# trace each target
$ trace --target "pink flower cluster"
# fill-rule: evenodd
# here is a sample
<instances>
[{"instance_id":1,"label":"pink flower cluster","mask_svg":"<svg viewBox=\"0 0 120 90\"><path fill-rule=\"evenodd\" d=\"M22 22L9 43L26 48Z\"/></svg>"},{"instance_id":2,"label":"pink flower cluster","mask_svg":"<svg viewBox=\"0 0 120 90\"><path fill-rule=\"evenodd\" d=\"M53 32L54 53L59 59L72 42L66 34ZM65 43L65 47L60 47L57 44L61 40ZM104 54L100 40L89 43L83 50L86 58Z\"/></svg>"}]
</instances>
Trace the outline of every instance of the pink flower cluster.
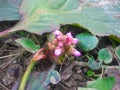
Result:
<instances>
[{"instance_id":1,"label":"pink flower cluster","mask_svg":"<svg viewBox=\"0 0 120 90\"><path fill-rule=\"evenodd\" d=\"M54 49L54 56L57 57L58 57L64 53L65 54L69 54L79 57L77 56L81 56L81 54L77 49L76 51L75 46L78 42L78 39L77 38L73 38L72 34L70 33L72 32L68 32L66 35L62 35L64 34L62 33L58 30L55 30L53 33L53 34L55 37L53 41L51 42L53 43L48 43L48 46L52 49Z\"/></svg>"}]
</instances>

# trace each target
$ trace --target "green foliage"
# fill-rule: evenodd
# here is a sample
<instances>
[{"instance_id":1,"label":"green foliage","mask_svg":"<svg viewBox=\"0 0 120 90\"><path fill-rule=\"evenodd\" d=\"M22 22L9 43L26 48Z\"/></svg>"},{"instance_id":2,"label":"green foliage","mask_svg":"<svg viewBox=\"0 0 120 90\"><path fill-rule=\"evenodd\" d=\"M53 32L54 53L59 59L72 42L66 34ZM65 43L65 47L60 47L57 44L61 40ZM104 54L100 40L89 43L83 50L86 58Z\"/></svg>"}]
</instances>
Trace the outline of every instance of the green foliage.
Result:
<instances>
[{"instance_id":1,"label":"green foliage","mask_svg":"<svg viewBox=\"0 0 120 90\"><path fill-rule=\"evenodd\" d=\"M120 38L114 35L110 35L109 38L114 41L120 44Z\"/></svg>"},{"instance_id":2,"label":"green foliage","mask_svg":"<svg viewBox=\"0 0 120 90\"><path fill-rule=\"evenodd\" d=\"M108 1L108 3L106 4L100 5L100 3L104 3L100 0L94 0L95 1L95 3L91 2L94 1L92 0L89 0L89 3L87 4L91 4L89 6L85 5L84 6L79 17L80 17L80 21L79 24L85 28L86 28L95 35L103 36L110 35L118 35L116 36L120 37L120 18L116 16L120 15L119 14L120 9L119 5L120 7L120 2L119 2L115 4L112 3L112 1Z\"/></svg>"},{"instance_id":3,"label":"green foliage","mask_svg":"<svg viewBox=\"0 0 120 90\"><path fill-rule=\"evenodd\" d=\"M115 53L115 54L118 58L120 61L120 46L118 46L117 48L116 46Z\"/></svg>"},{"instance_id":4,"label":"green foliage","mask_svg":"<svg viewBox=\"0 0 120 90\"><path fill-rule=\"evenodd\" d=\"M19 38L21 39L16 39L15 41L28 51L33 53L41 48L40 47L40 46L35 44L31 39L23 38Z\"/></svg>"},{"instance_id":5,"label":"green foliage","mask_svg":"<svg viewBox=\"0 0 120 90\"><path fill-rule=\"evenodd\" d=\"M112 90L113 87L115 83L115 78L113 77L108 77L104 78L98 78L98 79L94 81L90 81L87 85L88 88L93 88L99 90Z\"/></svg>"},{"instance_id":6,"label":"green foliage","mask_svg":"<svg viewBox=\"0 0 120 90\"><path fill-rule=\"evenodd\" d=\"M87 72L87 76L90 76L88 77L93 76L93 71L92 70L88 70Z\"/></svg>"},{"instance_id":7,"label":"green foliage","mask_svg":"<svg viewBox=\"0 0 120 90\"><path fill-rule=\"evenodd\" d=\"M21 17L18 11L23 0L0 0L0 21L9 20L19 20Z\"/></svg>"},{"instance_id":8,"label":"green foliage","mask_svg":"<svg viewBox=\"0 0 120 90\"><path fill-rule=\"evenodd\" d=\"M78 19L80 12L80 10L78 10L80 6L78 0L23 0L20 10L20 12L23 16L22 17L23 19L11 30L18 31L16 30L21 30L23 29L29 32L35 33L41 35L43 33L52 31L56 29L59 29L61 23L62 24L71 24L76 23L80 21L80 19Z\"/></svg>"},{"instance_id":9,"label":"green foliage","mask_svg":"<svg viewBox=\"0 0 120 90\"><path fill-rule=\"evenodd\" d=\"M118 15L119 15L120 8L120 4L119 2L114 4L112 2L106 3L101 5L102 2L97 0L93 1L96 2L92 4L93 0L89 0L90 5L88 4L84 4L80 5L78 0L22 0L24 1L20 0L15 1L11 0L0 0L0 12L3 12L1 13L0 14L0 21L5 20L16 20L20 19L20 21L17 25L10 29L11 31L9 32L12 32L20 30L25 30L29 32L35 33L40 35L43 33L47 32L51 32L51 31L59 28L60 24L74 24L76 23L85 28L89 30L92 34L101 36L110 35L118 35L116 36L120 37L120 30L119 32L120 26L120 19ZM22 6L21 4L22 1ZM19 12L20 14L17 13ZM20 18L21 16L21 20Z\"/></svg>"},{"instance_id":10,"label":"green foliage","mask_svg":"<svg viewBox=\"0 0 120 90\"><path fill-rule=\"evenodd\" d=\"M111 63L113 58L111 51L107 48L102 48L104 49L100 49L98 53L98 60L107 64Z\"/></svg>"},{"instance_id":11,"label":"green foliage","mask_svg":"<svg viewBox=\"0 0 120 90\"><path fill-rule=\"evenodd\" d=\"M92 35L88 33L83 33L79 34L75 37L79 40L79 44L81 48L82 49L86 51L92 50L93 49L97 46L98 42L98 41L97 37Z\"/></svg>"},{"instance_id":12,"label":"green foliage","mask_svg":"<svg viewBox=\"0 0 120 90\"><path fill-rule=\"evenodd\" d=\"M99 89L89 88L78 87L78 90L97 90Z\"/></svg>"},{"instance_id":13,"label":"green foliage","mask_svg":"<svg viewBox=\"0 0 120 90\"><path fill-rule=\"evenodd\" d=\"M88 60L89 58L88 65L92 70L97 70L101 68L102 67L102 63L101 62L97 62L93 59L95 58L89 57Z\"/></svg>"}]
</instances>

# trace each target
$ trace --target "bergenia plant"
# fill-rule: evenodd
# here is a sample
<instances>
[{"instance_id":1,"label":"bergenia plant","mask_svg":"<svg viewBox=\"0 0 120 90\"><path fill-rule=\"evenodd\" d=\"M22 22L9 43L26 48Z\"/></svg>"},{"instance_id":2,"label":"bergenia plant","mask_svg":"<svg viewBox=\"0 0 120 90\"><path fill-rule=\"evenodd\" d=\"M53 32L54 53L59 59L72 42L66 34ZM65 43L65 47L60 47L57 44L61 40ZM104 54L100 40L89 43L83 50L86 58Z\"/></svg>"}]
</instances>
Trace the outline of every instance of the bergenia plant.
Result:
<instances>
[{"instance_id":1,"label":"bergenia plant","mask_svg":"<svg viewBox=\"0 0 120 90\"><path fill-rule=\"evenodd\" d=\"M72 32L68 32L68 33L64 35L63 33L58 30L55 30L52 34L54 38L53 38L51 42L46 43L45 47L43 47L35 53L31 60L31 64L28 66L26 71L21 80L20 87L19 85L19 90L25 90L25 86L30 73L33 68L33 67L38 60L44 59L48 59L48 56L50 56L49 59L50 59L58 64L64 63L62 62L65 60L66 56L68 57L72 55L72 56L76 56L77 57L81 56L81 54L77 49L76 51L75 46L78 42L78 39L77 38L73 38L73 37L71 33Z\"/></svg>"}]
</instances>

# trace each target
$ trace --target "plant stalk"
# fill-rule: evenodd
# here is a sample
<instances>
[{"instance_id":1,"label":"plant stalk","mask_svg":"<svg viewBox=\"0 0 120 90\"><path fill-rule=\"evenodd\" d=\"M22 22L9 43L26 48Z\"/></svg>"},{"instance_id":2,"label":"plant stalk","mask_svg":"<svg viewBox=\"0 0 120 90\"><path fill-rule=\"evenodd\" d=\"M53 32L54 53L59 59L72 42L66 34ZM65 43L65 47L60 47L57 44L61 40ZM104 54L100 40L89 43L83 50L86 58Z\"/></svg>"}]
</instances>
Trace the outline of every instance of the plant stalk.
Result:
<instances>
[{"instance_id":1,"label":"plant stalk","mask_svg":"<svg viewBox=\"0 0 120 90\"><path fill-rule=\"evenodd\" d=\"M25 87L29 76L36 62L35 60L31 60L31 62L27 68L23 76L22 77L21 81L20 82L19 89L17 90L25 90Z\"/></svg>"}]
</instances>

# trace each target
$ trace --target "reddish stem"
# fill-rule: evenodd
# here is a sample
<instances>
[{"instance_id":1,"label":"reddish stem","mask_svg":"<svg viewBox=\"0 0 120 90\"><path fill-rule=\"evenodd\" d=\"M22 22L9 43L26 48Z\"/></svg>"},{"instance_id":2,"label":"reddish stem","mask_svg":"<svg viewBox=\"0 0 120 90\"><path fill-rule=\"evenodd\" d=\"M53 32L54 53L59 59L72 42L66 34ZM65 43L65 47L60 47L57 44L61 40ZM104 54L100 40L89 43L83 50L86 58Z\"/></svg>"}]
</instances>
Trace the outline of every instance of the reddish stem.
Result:
<instances>
[{"instance_id":1,"label":"reddish stem","mask_svg":"<svg viewBox=\"0 0 120 90\"><path fill-rule=\"evenodd\" d=\"M0 38L4 37L10 34L10 32L11 34L10 29L0 32Z\"/></svg>"}]
</instances>

